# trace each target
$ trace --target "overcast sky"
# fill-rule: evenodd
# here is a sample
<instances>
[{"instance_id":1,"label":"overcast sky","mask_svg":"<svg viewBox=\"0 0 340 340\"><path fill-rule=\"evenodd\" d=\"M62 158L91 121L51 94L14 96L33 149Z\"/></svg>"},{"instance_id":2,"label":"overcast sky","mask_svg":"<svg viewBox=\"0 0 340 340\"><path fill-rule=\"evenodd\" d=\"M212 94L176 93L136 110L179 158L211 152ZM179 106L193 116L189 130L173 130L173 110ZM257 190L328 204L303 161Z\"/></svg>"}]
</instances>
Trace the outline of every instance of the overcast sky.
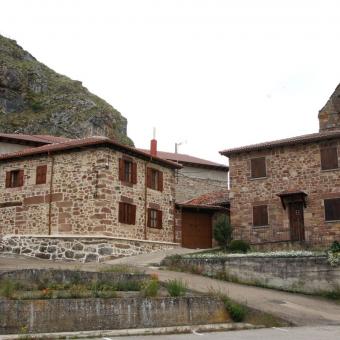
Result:
<instances>
[{"instance_id":1,"label":"overcast sky","mask_svg":"<svg viewBox=\"0 0 340 340\"><path fill-rule=\"evenodd\" d=\"M81 81L92 92L109 102L128 119L128 134L138 147L148 147L153 127L157 128L159 150L173 151L175 142L188 141L180 147L180 152L224 163L227 159L218 155L218 151L227 148L318 131L317 114L340 81L340 1L314 0L255 0L191 0L63 0L0 0L0 33L15 40L39 60L58 72Z\"/></svg>"}]
</instances>

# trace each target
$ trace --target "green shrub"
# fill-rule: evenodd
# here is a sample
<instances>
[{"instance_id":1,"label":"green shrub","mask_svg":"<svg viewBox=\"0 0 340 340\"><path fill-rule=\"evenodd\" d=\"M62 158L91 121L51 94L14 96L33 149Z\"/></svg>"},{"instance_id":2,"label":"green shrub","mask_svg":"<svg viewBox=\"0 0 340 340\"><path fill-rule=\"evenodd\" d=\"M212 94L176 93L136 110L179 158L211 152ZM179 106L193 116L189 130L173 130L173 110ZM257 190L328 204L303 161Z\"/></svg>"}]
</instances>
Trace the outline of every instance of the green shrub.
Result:
<instances>
[{"instance_id":1,"label":"green shrub","mask_svg":"<svg viewBox=\"0 0 340 340\"><path fill-rule=\"evenodd\" d=\"M170 296L175 297L184 296L187 290L187 284L181 280L179 280L173 279L175 280L170 280L166 283L166 287L170 295Z\"/></svg>"},{"instance_id":2,"label":"green shrub","mask_svg":"<svg viewBox=\"0 0 340 340\"><path fill-rule=\"evenodd\" d=\"M223 300L225 306L231 317L233 321L237 322L241 322L245 319L247 312L246 308L243 306L230 300L228 297L224 297Z\"/></svg>"},{"instance_id":3,"label":"green shrub","mask_svg":"<svg viewBox=\"0 0 340 340\"><path fill-rule=\"evenodd\" d=\"M159 288L159 281L154 279L146 281L142 284L142 288L141 292L144 297L153 297L157 296Z\"/></svg>"},{"instance_id":4,"label":"green shrub","mask_svg":"<svg viewBox=\"0 0 340 340\"><path fill-rule=\"evenodd\" d=\"M340 242L336 241L334 241L331 246L329 250L332 252L340 252Z\"/></svg>"},{"instance_id":5,"label":"green shrub","mask_svg":"<svg viewBox=\"0 0 340 340\"><path fill-rule=\"evenodd\" d=\"M238 253L239 252L243 253L247 253L247 252L250 248L250 247L249 243L243 240L232 240L230 243L229 247L230 251Z\"/></svg>"},{"instance_id":6,"label":"green shrub","mask_svg":"<svg viewBox=\"0 0 340 340\"><path fill-rule=\"evenodd\" d=\"M7 279L0 283L0 295L7 298L12 298L17 289L17 285L14 281Z\"/></svg>"},{"instance_id":7,"label":"green shrub","mask_svg":"<svg viewBox=\"0 0 340 340\"><path fill-rule=\"evenodd\" d=\"M215 222L213 228L213 234L214 238L217 242L220 247L227 248L232 238L232 228L230 222L230 220L228 216L224 214L225 215L220 215Z\"/></svg>"}]
</instances>

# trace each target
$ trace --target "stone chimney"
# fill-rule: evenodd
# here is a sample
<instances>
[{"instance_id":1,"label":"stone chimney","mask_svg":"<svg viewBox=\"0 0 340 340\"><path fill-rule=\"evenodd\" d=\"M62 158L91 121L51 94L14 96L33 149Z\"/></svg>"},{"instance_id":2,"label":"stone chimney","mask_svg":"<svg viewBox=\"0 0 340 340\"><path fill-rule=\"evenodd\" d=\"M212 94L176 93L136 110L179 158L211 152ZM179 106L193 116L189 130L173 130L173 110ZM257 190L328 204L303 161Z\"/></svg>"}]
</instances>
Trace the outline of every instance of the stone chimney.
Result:
<instances>
[{"instance_id":1,"label":"stone chimney","mask_svg":"<svg viewBox=\"0 0 340 340\"><path fill-rule=\"evenodd\" d=\"M340 130L340 84L339 84L330 98L325 105L319 112L318 119L319 117L319 131L321 132L325 131Z\"/></svg>"},{"instance_id":2,"label":"stone chimney","mask_svg":"<svg viewBox=\"0 0 340 340\"><path fill-rule=\"evenodd\" d=\"M151 156L156 157L157 155L157 145L156 134L156 130L154 127L153 132L153 139L151 140L150 147L150 152Z\"/></svg>"}]
</instances>

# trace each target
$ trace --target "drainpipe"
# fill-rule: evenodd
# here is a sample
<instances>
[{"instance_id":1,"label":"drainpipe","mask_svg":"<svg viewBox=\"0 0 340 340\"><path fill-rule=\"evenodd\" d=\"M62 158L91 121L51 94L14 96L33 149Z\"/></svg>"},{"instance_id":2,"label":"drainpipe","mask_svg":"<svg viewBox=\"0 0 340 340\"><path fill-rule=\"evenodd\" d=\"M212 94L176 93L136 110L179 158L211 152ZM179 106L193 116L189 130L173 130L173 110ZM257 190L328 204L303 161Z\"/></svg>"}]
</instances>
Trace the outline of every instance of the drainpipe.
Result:
<instances>
[{"instance_id":1,"label":"drainpipe","mask_svg":"<svg viewBox=\"0 0 340 340\"><path fill-rule=\"evenodd\" d=\"M144 213L145 217L144 226L144 239L147 240L147 220L148 216L147 211L147 167L148 163L149 162L145 161L145 179L144 196Z\"/></svg>"},{"instance_id":2,"label":"drainpipe","mask_svg":"<svg viewBox=\"0 0 340 340\"><path fill-rule=\"evenodd\" d=\"M52 156L51 155L49 151L48 156L50 157L51 161L50 180L49 194L48 207L48 235L51 235L51 219L52 201L53 184L54 166L54 157Z\"/></svg>"}]
</instances>

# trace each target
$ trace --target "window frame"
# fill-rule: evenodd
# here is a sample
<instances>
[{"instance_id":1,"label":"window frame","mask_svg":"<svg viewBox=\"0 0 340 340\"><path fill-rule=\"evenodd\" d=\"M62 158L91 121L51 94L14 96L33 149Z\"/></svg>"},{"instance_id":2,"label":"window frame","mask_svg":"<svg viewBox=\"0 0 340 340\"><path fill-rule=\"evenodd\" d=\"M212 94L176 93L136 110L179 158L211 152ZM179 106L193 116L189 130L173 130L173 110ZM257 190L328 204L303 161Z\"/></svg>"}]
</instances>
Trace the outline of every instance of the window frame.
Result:
<instances>
[{"instance_id":1,"label":"window frame","mask_svg":"<svg viewBox=\"0 0 340 340\"><path fill-rule=\"evenodd\" d=\"M268 204L259 204L257 205L253 205L252 208L252 224L253 228L269 227L269 209ZM266 209L266 223L263 223L255 224L255 210L263 207L267 208Z\"/></svg>"},{"instance_id":2,"label":"window frame","mask_svg":"<svg viewBox=\"0 0 340 340\"><path fill-rule=\"evenodd\" d=\"M153 190L159 191L163 192L164 180L163 172L157 169L152 167L148 167L147 170L147 187Z\"/></svg>"},{"instance_id":3,"label":"window frame","mask_svg":"<svg viewBox=\"0 0 340 340\"><path fill-rule=\"evenodd\" d=\"M133 162L130 160L123 159L124 167L123 173L124 181L128 183L132 183L133 182L132 179L133 166Z\"/></svg>"},{"instance_id":4,"label":"window frame","mask_svg":"<svg viewBox=\"0 0 340 340\"><path fill-rule=\"evenodd\" d=\"M262 157L254 157L250 159L250 178L253 179L258 179L267 178L267 160L265 156L260 156ZM264 160L264 176L255 176L253 169L254 162L257 160L259 160L262 159Z\"/></svg>"},{"instance_id":5,"label":"window frame","mask_svg":"<svg viewBox=\"0 0 340 340\"><path fill-rule=\"evenodd\" d=\"M40 165L36 167L36 185L46 184L47 182L47 165Z\"/></svg>"},{"instance_id":6,"label":"window frame","mask_svg":"<svg viewBox=\"0 0 340 340\"><path fill-rule=\"evenodd\" d=\"M163 227L163 215L162 210L152 208L148 208L148 217L147 224L149 228L156 229L162 229Z\"/></svg>"},{"instance_id":7,"label":"window frame","mask_svg":"<svg viewBox=\"0 0 340 340\"><path fill-rule=\"evenodd\" d=\"M18 188L23 186L24 184L24 170L20 169L13 169L15 170L10 170L5 173L6 177L5 182L5 188Z\"/></svg>"},{"instance_id":8,"label":"window frame","mask_svg":"<svg viewBox=\"0 0 340 340\"><path fill-rule=\"evenodd\" d=\"M340 220L340 208L339 211L339 216L335 216L337 217L333 219L327 219L327 207L326 209L327 203L325 202L334 201L338 201L339 207L340 205L340 197L335 197L337 198L332 198L324 199L324 218L325 222L339 222Z\"/></svg>"}]
</instances>

